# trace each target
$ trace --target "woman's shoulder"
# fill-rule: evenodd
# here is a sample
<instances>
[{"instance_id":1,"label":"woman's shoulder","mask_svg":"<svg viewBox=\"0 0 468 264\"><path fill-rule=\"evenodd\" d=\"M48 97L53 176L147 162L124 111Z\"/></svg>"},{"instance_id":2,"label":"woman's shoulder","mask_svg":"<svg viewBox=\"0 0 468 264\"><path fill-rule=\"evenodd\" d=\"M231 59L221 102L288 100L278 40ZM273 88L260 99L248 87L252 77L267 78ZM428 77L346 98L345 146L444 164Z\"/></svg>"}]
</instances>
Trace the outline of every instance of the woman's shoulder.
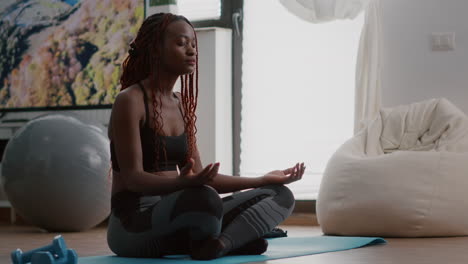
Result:
<instances>
[{"instance_id":1,"label":"woman's shoulder","mask_svg":"<svg viewBox=\"0 0 468 264\"><path fill-rule=\"evenodd\" d=\"M117 95L115 99L114 106L115 104L120 105L127 105L140 104L142 93L141 88L138 87L138 84L133 84L125 89L120 91Z\"/></svg>"},{"instance_id":2,"label":"woman's shoulder","mask_svg":"<svg viewBox=\"0 0 468 264\"><path fill-rule=\"evenodd\" d=\"M144 107L142 107L142 92L137 85L131 85L125 89L120 91L117 95L114 101L112 108L108 131L109 139L112 139L112 133L113 127L119 127L119 123L123 122L127 126L129 125L124 122L132 122L138 120L140 123L144 115Z\"/></svg>"}]
</instances>

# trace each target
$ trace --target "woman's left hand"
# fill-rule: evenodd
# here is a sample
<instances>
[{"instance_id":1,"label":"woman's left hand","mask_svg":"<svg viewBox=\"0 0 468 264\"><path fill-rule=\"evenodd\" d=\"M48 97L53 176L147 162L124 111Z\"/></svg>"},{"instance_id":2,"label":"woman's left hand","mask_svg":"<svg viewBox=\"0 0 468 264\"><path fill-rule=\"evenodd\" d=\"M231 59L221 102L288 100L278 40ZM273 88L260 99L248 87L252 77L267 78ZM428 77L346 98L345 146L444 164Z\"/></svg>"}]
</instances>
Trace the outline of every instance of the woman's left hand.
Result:
<instances>
[{"instance_id":1,"label":"woman's left hand","mask_svg":"<svg viewBox=\"0 0 468 264\"><path fill-rule=\"evenodd\" d=\"M297 163L296 165L290 168L288 168L284 170L278 170L272 171L263 176L263 181L264 179L265 184L288 184L297 181L301 179L304 173L305 169L304 163Z\"/></svg>"}]
</instances>

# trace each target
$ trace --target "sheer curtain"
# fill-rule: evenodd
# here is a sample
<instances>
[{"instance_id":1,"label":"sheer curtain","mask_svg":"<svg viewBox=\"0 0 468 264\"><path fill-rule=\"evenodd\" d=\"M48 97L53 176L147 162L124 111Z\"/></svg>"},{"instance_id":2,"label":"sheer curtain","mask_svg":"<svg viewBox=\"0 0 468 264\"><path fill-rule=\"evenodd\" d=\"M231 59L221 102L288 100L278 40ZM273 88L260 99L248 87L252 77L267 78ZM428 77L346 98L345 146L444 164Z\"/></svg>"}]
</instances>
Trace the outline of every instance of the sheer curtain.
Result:
<instances>
[{"instance_id":1,"label":"sheer curtain","mask_svg":"<svg viewBox=\"0 0 468 264\"><path fill-rule=\"evenodd\" d=\"M283 6L295 15L307 21L314 23L320 23L342 19L353 19L359 15L364 10L371 0L279 0Z\"/></svg>"},{"instance_id":2,"label":"sheer curtain","mask_svg":"<svg viewBox=\"0 0 468 264\"><path fill-rule=\"evenodd\" d=\"M371 1L366 10L365 21L361 36L356 71L356 88L355 111L355 119L354 132L356 133L363 128L376 117L382 105L381 100L381 74L382 60L381 56L382 44L381 13L381 7L380 0Z\"/></svg>"},{"instance_id":3,"label":"sheer curtain","mask_svg":"<svg viewBox=\"0 0 468 264\"><path fill-rule=\"evenodd\" d=\"M306 174L301 181L290 185L297 199L316 199L323 171L329 158L342 143L353 135L354 119L354 93L356 64L360 33L363 25L364 18L361 14L355 20L337 21L319 25L306 22L287 11L279 1L264 0L244 1L244 26L242 94L241 153L240 174L244 176L257 176L276 169L284 169L299 161L304 161L307 167Z\"/></svg>"}]
</instances>

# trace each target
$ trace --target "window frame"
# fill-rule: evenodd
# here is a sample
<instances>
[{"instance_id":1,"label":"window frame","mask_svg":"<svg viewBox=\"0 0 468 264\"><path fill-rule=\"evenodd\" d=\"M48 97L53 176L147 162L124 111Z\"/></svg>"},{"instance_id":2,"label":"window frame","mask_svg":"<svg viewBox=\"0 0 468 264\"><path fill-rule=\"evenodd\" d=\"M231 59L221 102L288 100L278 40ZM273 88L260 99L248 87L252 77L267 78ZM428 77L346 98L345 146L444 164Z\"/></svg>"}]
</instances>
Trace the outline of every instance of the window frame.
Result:
<instances>
[{"instance_id":1,"label":"window frame","mask_svg":"<svg viewBox=\"0 0 468 264\"><path fill-rule=\"evenodd\" d=\"M219 19L211 19L192 21L191 22L195 28L215 27L228 28L232 28L232 19L233 8L232 10L233 1L235 2L235 0L224 0L220 0L221 4L221 15Z\"/></svg>"},{"instance_id":2,"label":"window frame","mask_svg":"<svg viewBox=\"0 0 468 264\"><path fill-rule=\"evenodd\" d=\"M216 27L228 28L232 28L232 10L231 6L233 5L233 2L238 2L235 0L219 0L221 4L221 14L219 19L208 19L202 20L190 21L195 28ZM146 5L146 3L151 0L142 0L144 8L144 15L146 19L147 10ZM185 14L181 14L179 15L183 15ZM174 3L176 2L175 0Z\"/></svg>"}]
</instances>

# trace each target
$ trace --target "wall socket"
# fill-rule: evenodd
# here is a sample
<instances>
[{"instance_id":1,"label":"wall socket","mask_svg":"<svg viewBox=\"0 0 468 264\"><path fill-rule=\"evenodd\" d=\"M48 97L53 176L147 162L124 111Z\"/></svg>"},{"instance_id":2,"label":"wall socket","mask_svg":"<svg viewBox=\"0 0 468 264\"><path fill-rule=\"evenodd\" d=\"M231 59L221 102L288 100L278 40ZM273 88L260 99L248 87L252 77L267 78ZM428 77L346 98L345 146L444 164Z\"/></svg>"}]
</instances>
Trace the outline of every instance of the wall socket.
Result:
<instances>
[{"instance_id":1,"label":"wall socket","mask_svg":"<svg viewBox=\"0 0 468 264\"><path fill-rule=\"evenodd\" d=\"M455 32L433 32L430 37L432 51L451 51L455 50Z\"/></svg>"}]
</instances>

